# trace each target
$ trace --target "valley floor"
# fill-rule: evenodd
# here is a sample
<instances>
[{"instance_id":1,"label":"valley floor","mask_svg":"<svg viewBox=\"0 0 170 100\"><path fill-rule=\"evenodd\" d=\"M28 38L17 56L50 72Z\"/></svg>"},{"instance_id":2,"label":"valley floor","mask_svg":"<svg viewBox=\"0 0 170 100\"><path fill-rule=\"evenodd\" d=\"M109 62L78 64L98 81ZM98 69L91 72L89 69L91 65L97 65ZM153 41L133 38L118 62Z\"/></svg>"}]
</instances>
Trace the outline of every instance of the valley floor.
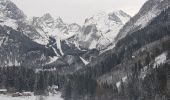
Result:
<instances>
[{"instance_id":1,"label":"valley floor","mask_svg":"<svg viewBox=\"0 0 170 100\"><path fill-rule=\"evenodd\" d=\"M45 97L44 95L43 97L37 96L31 96L25 97L27 96L17 97L13 97L5 95L0 95L0 100L65 100L61 98L61 94L59 93L53 96L49 96Z\"/></svg>"}]
</instances>

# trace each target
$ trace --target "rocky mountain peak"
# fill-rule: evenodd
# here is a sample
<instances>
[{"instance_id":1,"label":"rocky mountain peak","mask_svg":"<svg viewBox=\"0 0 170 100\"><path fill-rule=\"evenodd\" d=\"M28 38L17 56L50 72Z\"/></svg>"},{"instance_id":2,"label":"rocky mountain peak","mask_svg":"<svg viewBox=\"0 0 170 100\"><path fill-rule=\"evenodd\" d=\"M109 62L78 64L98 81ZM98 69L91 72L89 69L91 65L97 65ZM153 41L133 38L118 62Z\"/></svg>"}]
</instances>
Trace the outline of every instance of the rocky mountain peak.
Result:
<instances>
[{"instance_id":1,"label":"rocky mountain peak","mask_svg":"<svg viewBox=\"0 0 170 100\"><path fill-rule=\"evenodd\" d=\"M91 49L96 49L101 50L105 49L110 45L113 43L114 43L114 39L117 34L119 31L123 26L130 18L130 16L122 11L114 11L112 12L108 12L110 13L104 12L100 12L91 17L86 19L85 22L85 23L82 29L83 32L78 36L81 47Z\"/></svg>"},{"instance_id":2,"label":"rocky mountain peak","mask_svg":"<svg viewBox=\"0 0 170 100\"><path fill-rule=\"evenodd\" d=\"M125 11L119 10L118 13L123 16L126 17L131 17L131 16L124 12Z\"/></svg>"},{"instance_id":3,"label":"rocky mountain peak","mask_svg":"<svg viewBox=\"0 0 170 100\"><path fill-rule=\"evenodd\" d=\"M85 20L85 24L99 24L99 22L105 21L105 24L108 24L110 22L116 22L124 24L129 20L130 16L131 15L129 15L124 12L120 10L115 10L117 11L109 12L103 12L105 11L100 12L89 18L88 18Z\"/></svg>"},{"instance_id":4,"label":"rocky mountain peak","mask_svg":"<svg viewBox=\"0 0 170 100\"><path fill-rule=\"evenodd\" d=\"M59 16L56 20L56 22L60 23L64 23L62 18L60 17Z\"/></svg>"},{"instance_id":5,"label":"rocky mountain peak","mask_svg":"<svg viewBox=\"0 0 170 100\"><path fill-rule=\"evenodd\" d=\"M0 14L1 12L0 16L3 17L1 16L6 17L7 17L11 19L17 20L22 19L26 17L22 11L12 2L9 0L1 0L0 3Z\"/></svg>"},{"instance_id":6,"label":"rocky mountain peak","mask_svg":"<svg viewBox=\"0 0 170 100\"><path fill-rule=\"evenodd\" d=\"M53 20L53 18L50 13L45 13L47 14L44 14L41 18L45 20L50 20L48 19Z\"/></svg>"}]
</instances>

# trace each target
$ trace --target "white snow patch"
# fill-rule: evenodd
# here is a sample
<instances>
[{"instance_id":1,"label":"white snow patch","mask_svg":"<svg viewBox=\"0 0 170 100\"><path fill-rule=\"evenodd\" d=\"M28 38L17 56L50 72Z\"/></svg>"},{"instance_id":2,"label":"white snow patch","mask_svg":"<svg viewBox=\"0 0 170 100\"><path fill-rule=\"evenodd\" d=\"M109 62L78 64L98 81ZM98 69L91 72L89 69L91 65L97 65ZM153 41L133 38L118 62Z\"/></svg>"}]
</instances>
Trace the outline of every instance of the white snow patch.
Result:
<instances>
[{"instance_id":1,"label":"white snow patch","mask_svg":"<svg viewBox=\"0 0 170 100\"><path fill-rule=\"evenodd\" d=\"M135 56L132 56L132 58L135 58Z\"/></svg>"},{"instance_id":2,"label":"white snow patch","mask_svg":"<svg viewBox=\"0 0 170 100\"><path fill-rule=\"evenodd\" d=\"M146 66L141 70L140 77L140 78L144 79L146 77L148 69L148 66Z\"/></svg>"},{"instance_id":3,"label":"white snow patch","mask_svg":"<svg viewBox=\"0 0 170 100\"><path fill-rule=\"evenodd\" d=\"M7 61L5 61L4 60L5 66L9 67L14 66L20 66L20 61L19 63L16 59L14 60L9 59L9 56Z\"/></svg>"},{"instance_id":4,"label":"white snow patch","mask_svg":"<svg viewBox=\"0 0 170 100\"><path fill-rule=\"evenodd\" d=\"M98 41L94 40L92 41L91 42L91 43L89 47L89 49L95 49L97 44L97 42Z\"/></svg>"},{"instance_id":5,"label":"white snow patch","mask_svg":"<svg viewBox=\"0 0 170 100\"><path fill-rule=\"evenodd\" d=\"M39 100L40 96L28 96L14 97L4 95L0 95L0 100ZM63 100L65 99L61 98L61 93L59 93L54 95L48 96L43 96L44 99L42 100Z\"/></svg>"},{"instance_id":6,"label":"white snow patch","mask_svg":"<svg viewBox=\"0 0 170 100\"><path fill-rule=\"evenodd\" d=\"M52 85L52 87L50 88L56 89L60 88L56 85Z\"/></svg>"},{"instance_id":7,"label":"white snow patch","mask_svg":"<svg viewBox=\"0 0 170 100\"><path fill-rule=\"evenodd\" d=\"M35 73L38 73L43 70L41 69L35 69Z\"/></svg>"},{"instance_id":8,"label":"white snow patch","mask_svg":"<svg viewBox=\"0 0 170 100\"><path fill-rule=\"evenodd\" d=\"M90 63L81 57L80 58L85 65L88 65Z\"/></svg>"},{"instance_id":9,"label":"white snow patch","mask_svg":"<svg viewBox=\"0 0 170 100\"><path fill-rule=\"evenodd\" d=\"M57 42L57 47L59 50L61 54L61 55L65 55L64 54L61 48L61 41L58 37Z\"/></svg>"},{"instance_id":10,"label":"white snow patch","mask_svg":"<svg viewBox=\"0 0 170 100\"><path fill-rule=\"evenodd\" d=\"M59 57L55 56L54 57L50 57L50 61L46 64L50 64L58 60Z\"/></svg>"},{"instance_id":11,"label":"white snow patch","mask_svg":"<svg viewBox=\"0 0 170 100\"><path fill-rule=\"evenodd\" d=\"M12 28L16 30L18 27L18 25L17 25L15 20L10 19L6 19L8 20L5 20L1 22L0 23L1 26L7 26Z\"/></svg>"},{"instance_id":12,"label":"white snow patch","mask_svg":"<svg viewBox=\"0 0 170 100\"><path fill-rule=\"evenodd\" d=\"M14 65L16 66L20 66L20 62L19 62L15 59Z\"/></svg>"},{"instance_id":13,"label":"white snow patch","mask_svg":"<svg viewBox=\"0 0 170 100\"><path fill-rule=\"evenodd\" d=\"M122 78L122 81L125 82L127 81L127 76L126 76Z\"/></svg>"},{"instance_id":14,"label":"white snow patch","mask_svg":"<svg viewBox=\"0 0 170 100\"><path fill-rule=\"evenodd\" d=\"M116 83L117 88L119 89L121 84L120 80L119 82Z\"/></svg>"},{"instance_id":15,"label":"white snow patch","mask_svg":"<svg viewBox=\"0 0 170 100\"><path fill-rule=\"evenodd\" d=\"M75 41L74 42L73 44L75 44L75 47L79 49L78 50L86 51L87 50L82 50L80 47L79 43Z\"/></svg>"},{"instance_id":16,"label":"white snow patch","mask_svg":"<svg viewBox=\"0 0 170 100\"><path fill-rule=\"evenodd\" d=\"M145 79L146 75L146 73L144 73L141 78L144 79Z\"/></svg>"},{"instance_id":17,"label":"white snow patch","mask_svg":"<svg viewBox=\"0 0 170 100\"><path fill-rule=\"evenodd\" d=\"M162 54L155 58L155 62L153 68L155 68L161 64L165 63L165 62L167 58L167 53L162 53Z\"/></svg>"},{"instance_id":18,"label":"white snow patch","mask_svg":"<svg viewBox=\"0 0 170 100\"><path fill-rule=\"evenodd\" d=\"M56 71L56 68L45 69L41 69L37 68L36 70L35 68L35 73L37 73L47 71L49 72Z\"/></svg>"},{"instance_id":19,"label":"white snow patch","mask_svg":"<svg viewBox=\"0 0 170 100\"><path fill-rule=\"evenodd\" d=\"M7 92L7 89L0 89L1 92Z\"/></svg>"},{"instance_id":20,"label":"white snow patch","mask_svg":"<svg viewBox=\"0 0 170 100\"><path fill-rule=\"evenodd\" d=\"M0 38L0 46L2 46L4 39L5 38Z\"/></svg>"},{"instance_id":21,"label":"white snow patch","mask_svg":"<svg viewBox=\"0 0 170 100\"><path fill-rule=\"evenodd\" d=\"M9 66L13 66L13 63L10 59L7 65Z\"/></svg>"},{"instance_id":22,"label":"white snow patch","mask_svg":"<svg viewBox=\"0 0 170 100\"><path fill-rule=\"evenodd\" d=\"M56 55L56 56L60 56L57 52L57 51L53 46L52 48L53 50Z\"/></svg>"},{"instance_id":23,"label":"white snow patch","mask_svg":"<svg viewBox=\"0 0 170 100\"><path fill-rule=\"evenodd\" d=\"M39 44L43 45L47 45L48 44L48 40L44 38L45 39L40 38L38 39L34 39L33 41Z\"/></svg>"}]
</instances>

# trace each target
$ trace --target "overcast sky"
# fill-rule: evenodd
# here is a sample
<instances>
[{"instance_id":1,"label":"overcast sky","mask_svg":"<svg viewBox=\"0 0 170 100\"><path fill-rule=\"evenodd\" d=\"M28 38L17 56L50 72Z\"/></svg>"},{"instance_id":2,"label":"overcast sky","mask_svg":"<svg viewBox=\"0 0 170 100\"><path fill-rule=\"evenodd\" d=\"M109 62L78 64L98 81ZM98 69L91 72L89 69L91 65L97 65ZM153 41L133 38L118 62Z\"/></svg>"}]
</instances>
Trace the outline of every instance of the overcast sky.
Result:
<instances>
[{"instance_id":1,"label":"overcast sky","mask_svg":"<svg viewBox=\"0 0 170 100\"><path fill-rule=\"evenodd\" d=\"M146 0L12 0L20 9L24 11L24 12L28 17L37 16L41 16L46 13L50 13L54 18L56 18L60 16L66 23L71 23L75 22L81 24L84 22L85 18L91 17L93 15L98 12L103 11L107 11L121 10L125 11L127 13L132 16L137 13Z\"/></svg>"}]
</instances>

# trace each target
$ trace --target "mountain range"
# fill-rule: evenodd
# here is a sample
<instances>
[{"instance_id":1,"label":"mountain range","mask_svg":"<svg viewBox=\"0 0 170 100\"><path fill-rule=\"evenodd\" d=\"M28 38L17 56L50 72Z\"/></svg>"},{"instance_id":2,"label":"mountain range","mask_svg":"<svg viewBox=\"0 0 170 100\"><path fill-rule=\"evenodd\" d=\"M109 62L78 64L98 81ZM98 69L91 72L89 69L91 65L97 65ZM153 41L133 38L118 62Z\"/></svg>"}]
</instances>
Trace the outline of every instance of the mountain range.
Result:
<instances>
[{"instance_id":1,"label":"mountain range","mask_svg":"<svg viewBox=\"0 0 170 100\"><path fill-rule=\"evenodd\" d=\"M66 100L140 100L170 100L170 94L170 39L170 0L149 0L145 3L137 14L133 17L120 10L107 13L108 12L100 12L91 17L87 18L82 26L75 23L69 24L65 23L60 17L56 19L49 14L45 14L41 17L28 18L14 3L9 0L1 0L0 3L0 77L0 87L10 88L14 88L18 91L26 90L34 92L36 96L41 94L46 95L47 87L53 85L58 85L63 98Z\"/></svg>"},{"instance_id":2,"label":"mountain range","mask_svg":"<svg viewBox=\"0 0 170 100\"><path fill-rule=\"evenodd\" d=\"M56 19L55 19L49 14L45 14L41 17L34 17L30 19L29 20L26 16L15 4L8 0L1 0L0 7L1 5L1 26L11 28L13 29L7 31L17 31L18 35L23 35L24 37L29 39L29 42L35 42L34 44L40 45L39 46L34 48L44 47L42 48L48 51L50 51L50 55L46 55L46 53L48 52L38 55L43 57L45 56L46 63L52 62L60 58L71 55L74 56L78 56L82 58L81 56L84 56L83 60L87 62L91 60L90 56L91 54L97 56L97 52L101 53L108 50L113 48L114 46L114 39L123 25L130 19L129 15L122 11L116 11L109 13L102 12L97 14L92 17L88 18L85 21L85 25L81 26L75 23L71 24L68 24L63 21L60 17ZM5 60L7 66L10 65L16 65L15 62L17 62L21 64L23 61L19 61L16 57L13 59L10 57L8 57L12 60L7 59L9 58L3 58L8 60L6 62ZM31 46L27 52L23 51L27 56L27 53L32 52L41 52L38 50L31 50L30 48L35 49ZM6 36L0 41L4 41L4 38L9 38ZM23 42L20 43L25 46L26 44ZM10 56L8 53L7 53L6 57ZM15 46L19 44L15 42ZM17 48L20 50L21 46ZM17 38L22 38L18 36ZM92 53L88 55L89 52ZM37 59L38 61L41 57ZM29 45L32 45L32 44L29 43ZM13 56L13 53L10 54ZM26 49L25 47L22 49ZM8 41L8 39L5 40ZM11 52L10 49L9 52Z\"/></svg>"}]
</instances>

